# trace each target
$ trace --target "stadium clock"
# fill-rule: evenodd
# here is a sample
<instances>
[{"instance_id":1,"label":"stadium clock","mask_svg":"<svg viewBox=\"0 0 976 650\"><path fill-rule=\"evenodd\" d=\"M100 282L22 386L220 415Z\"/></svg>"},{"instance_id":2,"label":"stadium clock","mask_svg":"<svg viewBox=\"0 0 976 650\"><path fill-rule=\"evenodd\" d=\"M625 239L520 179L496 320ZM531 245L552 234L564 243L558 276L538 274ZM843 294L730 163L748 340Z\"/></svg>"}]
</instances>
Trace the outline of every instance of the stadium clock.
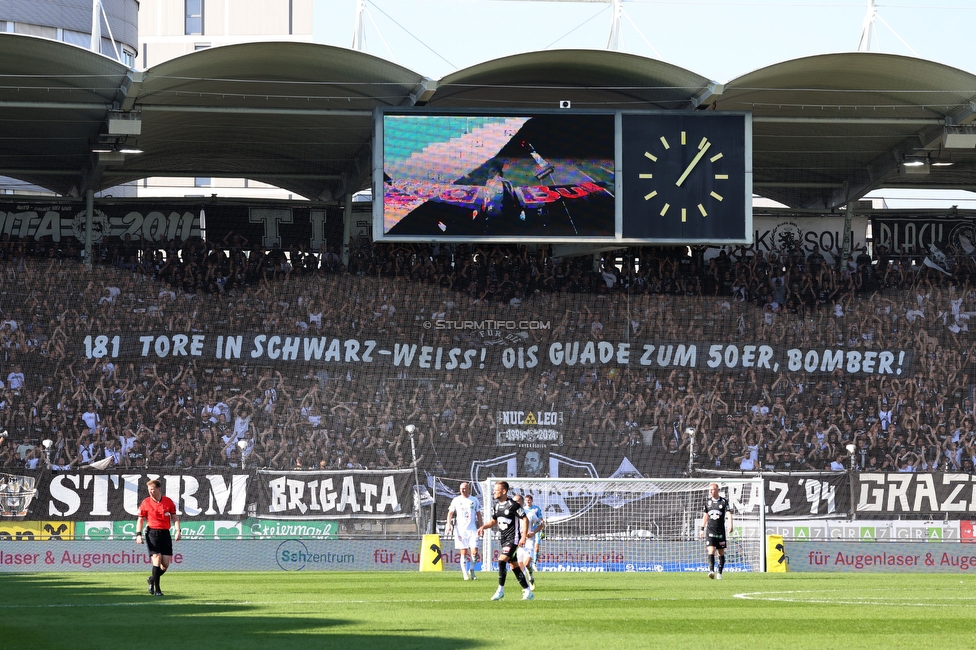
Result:
<instances>
[{"instance_id":1,"label":"stadium clock","mask_svg":"<svg viewBox=\"0 0 976 650\"><path fill-rule=\"evenodd\" d=\"M697 241L744 240L750 234L745 227L747 207L746 192L751 200L751 182L747 175L747 121L745 115L708 112L676 112L668 114L636 114L623 116L624 194L624 238L646 238Z\"/></svg>"}]
</instances>

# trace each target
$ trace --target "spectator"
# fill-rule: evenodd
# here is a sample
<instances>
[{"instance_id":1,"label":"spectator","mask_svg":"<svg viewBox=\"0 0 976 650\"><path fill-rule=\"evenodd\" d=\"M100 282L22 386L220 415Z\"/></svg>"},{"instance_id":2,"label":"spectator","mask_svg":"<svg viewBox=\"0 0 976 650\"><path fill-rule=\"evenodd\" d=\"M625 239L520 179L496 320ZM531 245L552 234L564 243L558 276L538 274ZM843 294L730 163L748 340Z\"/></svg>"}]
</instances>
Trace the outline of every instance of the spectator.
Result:
<instances>
[{"instance_id":1,"label":"spectator","mask_svg":"<svg viewBox=\"0 0 976 650\"><path fill-rule=\"evenodd\" d=\"M57 438L52 465L86 464L113 453L136 465L220 466L233 461L224 450L233 441L248 439L244 464L292 467L301 452L303 465L386 467L403 464L405 422L417 423L419 446L462 459L491 457L494 414L509 407L559 413L565 444L583 459L632 458L646 474L685 473L690 451L680 424L672 453L669 439L677 421L699 428L696 463L739 470L745 463L793 470L829 464L848 442L856 443L855 464L862 472L877 466L963 469L972 464L973 409L970 395L976 349L965 340L966 313L976 310L976 293L965 284L975 268L967 257L956 258L952 277L924 268L905 272L905 262L880 249L877 268L861 254L838 271L820 250L722 251L708 261L680 252L649 248L605 254L602 272L593 272L576 260L554 260L543 245L534 254L523 247L354 244L349 269L343 269L334 250L245 251L246 241L231 235L222 245L191 242L164 251L151 244L108 258L98 287L77 275L74 261L21 260L17 286L44 287L0 324L0 350L10 369L0 399L0 422L25 444L23 455L0 452L4 467L23 467L28 452L46 437ZM420 330L431 314L459 320L492 318L499 299L519 299L519 313L552 314L552 330L530 331L504 343L515 349L538 345L538 365L511 369L489 367L445 381L443 371L361 364L254 368L242 362L200 362L178 357L153 362L86 357L77 341L105 332L311 332L328 340L375 340L383 347L415 341L444 350L483 347L481 332ZM642 377L634 355L646 342L759 341L805 349L904 350L914 359L910 375L852 377L841 371L819 374L659 369ZM608 363L551 366L545 355L552 341L631 343L631 364L623 369ZM669 434L645 449L643 433L655 429Z\"/></svg>"}]
</instances>

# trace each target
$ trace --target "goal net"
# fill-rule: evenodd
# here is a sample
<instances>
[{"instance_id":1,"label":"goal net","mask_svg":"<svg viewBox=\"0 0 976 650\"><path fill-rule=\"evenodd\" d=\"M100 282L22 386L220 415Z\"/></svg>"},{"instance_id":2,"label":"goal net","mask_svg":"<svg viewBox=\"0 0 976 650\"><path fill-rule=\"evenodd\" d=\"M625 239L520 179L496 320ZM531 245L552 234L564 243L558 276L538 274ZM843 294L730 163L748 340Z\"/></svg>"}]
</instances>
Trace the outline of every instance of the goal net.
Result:
<instances>
[{"instance_id":1,"label":"goal net","mask_svg":"<svg viewBox=\"0 0 976 650\"><path fill-rule=\"evenodd\" d=\"M595 571L684 572L707 571L704 543L698 535L710 484L715 479L533 479L516 477L488 479L481 484L486 522L492 517L494 483L507 480L511 494L532 495L535 506L542 508L546 525L538 553L537 566L540 571ZM719 479L720 493L729 500L732 519L724 571L764 571L765 506L762 479ZM498 536L497 531L485 536L483 557L497 561ZM484 563L484 570L492 570L492 565Z\"/></svg>"}]
</instances>

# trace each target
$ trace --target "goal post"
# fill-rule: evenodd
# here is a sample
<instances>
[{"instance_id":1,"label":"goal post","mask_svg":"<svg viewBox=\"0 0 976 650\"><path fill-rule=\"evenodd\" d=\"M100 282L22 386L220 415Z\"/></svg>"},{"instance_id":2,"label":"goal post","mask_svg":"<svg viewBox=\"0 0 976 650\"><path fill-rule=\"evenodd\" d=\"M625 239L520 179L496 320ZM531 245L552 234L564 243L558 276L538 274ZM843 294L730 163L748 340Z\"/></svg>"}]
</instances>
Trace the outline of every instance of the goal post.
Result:
<instances>
[{"instance_id":1,"label":"goal post","mask_svg":"<svg viewBox=\"0 0 976 650\"><path fill-rule=\"evenodd\" d=\"M718 483L721 494L729 500L733 526L726 551L725 571L765 571L765 495L761 478L720 478L577 479L501 477L487 479L480 484L485 522L492 518L494 484L501 481L509 482L510 494L531 495L535 505L543 510L546 526L536 562L540 571L562 571L707 572L704 541L698 536L710 483ZM493 570L492 564L497 560L497 535L496 531L485 533L483 544L483 570Z\"/></svg>"}]
</instances>

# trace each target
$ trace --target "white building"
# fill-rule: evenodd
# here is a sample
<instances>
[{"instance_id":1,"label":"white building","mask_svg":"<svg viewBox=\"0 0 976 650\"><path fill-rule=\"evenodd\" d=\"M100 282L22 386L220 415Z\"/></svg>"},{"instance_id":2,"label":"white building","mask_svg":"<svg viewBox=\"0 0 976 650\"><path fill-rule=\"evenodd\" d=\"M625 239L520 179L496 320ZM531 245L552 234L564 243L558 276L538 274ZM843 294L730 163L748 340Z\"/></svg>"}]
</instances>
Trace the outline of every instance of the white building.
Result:
<instances>
[{"instance_id":1,"label":"white building","mask_svg":"<svg viewBox=\"0 0 976 650\"><path fill-rule=\"evenodd\" d=\"M208 48L254 41L283 41L312 42L312 0L141 0L138 15L139 54L137 67L141 69L157 66L169 60ZM255 198L298 198L273 186L245 179L187 177L183 178L147 178L138 183L138 195L180 197L217 195Z\"/></svg>"},{"instance_id":2,"label":"white building","mask_svg":"<svg viewBox=\"0 0 976 650\"><path fill-rule=\"evenodd\" d=\"M137 54L139 0L8 0L0 4L0 32L21 34L57 40L89 49L97 49L103 54L131 66L135 65ZM92 31L100 42L100 47L92 48Z\"/></svg>"}]
</instances>

